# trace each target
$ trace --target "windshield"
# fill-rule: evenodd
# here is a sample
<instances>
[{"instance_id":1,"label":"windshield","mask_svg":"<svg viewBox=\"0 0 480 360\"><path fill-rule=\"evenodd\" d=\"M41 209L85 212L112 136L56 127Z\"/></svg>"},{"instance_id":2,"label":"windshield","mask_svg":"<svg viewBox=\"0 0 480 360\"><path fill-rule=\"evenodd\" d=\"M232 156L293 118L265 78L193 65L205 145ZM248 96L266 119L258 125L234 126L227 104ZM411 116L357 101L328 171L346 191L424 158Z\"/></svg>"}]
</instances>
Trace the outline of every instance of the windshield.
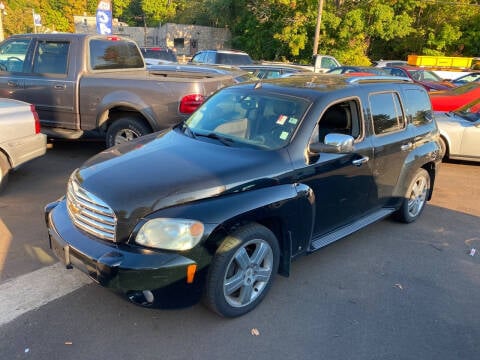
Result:
<instances>
[{"instance_id":1,"label":"windshield","mask_svg":"<svg viewBox=\"0 0 480 360\"><path fill-rule=\"evenodd\" d=\"M468 104L454 111L455 114L469 121L474 122L478 121L480 118L480 99L476 99Z\"/></svg>"},{"instance_id":2,"label":"windshield","mask_svg":"<svg viewBox=\"0 0 480 360\"><path fill-rule=\"evenodd\" d=\"M408 70L412 78L418 81L442 81L442 78L430 71L421 69L419 70Z\"/></svg>"},{"instance_id":3,"label":"windshield","mask_svg":"<svg viewBox=\"0 0 480 360\"><path fill-rule=\"evenodd\" d=\"M281 148L289 143L304 115L309 105L307 101L299 98L277 94L263 93L253 89L237 88L239 89L224 89L213 96L198 109L185 123L196 137L202 136L217 140L221 137L223 140L228 139L230 146L246 146L270 150ZM225 144L225 140L220 142Z\"/></svg>"}]
</instances>

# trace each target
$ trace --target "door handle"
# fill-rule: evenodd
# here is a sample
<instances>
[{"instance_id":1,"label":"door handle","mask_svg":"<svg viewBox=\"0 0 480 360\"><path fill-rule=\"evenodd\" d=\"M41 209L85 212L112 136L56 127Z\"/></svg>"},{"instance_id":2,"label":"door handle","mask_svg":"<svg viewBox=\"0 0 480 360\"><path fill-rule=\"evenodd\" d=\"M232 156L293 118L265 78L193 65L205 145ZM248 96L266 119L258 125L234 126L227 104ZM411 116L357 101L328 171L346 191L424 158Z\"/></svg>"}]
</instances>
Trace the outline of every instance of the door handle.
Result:
<instances>
[{"instance_id":1,"label":"door handle","mask_svg":"<svg viewBox=\"0 0 480 360\"><path fill-rule=\"evenodd\" d=\"M10 87L18 87L19 84L17 82L13 81L11 81L11 80L7 82L7 85Z\"/></svg>"},{"instance_id":2,"label":"door handle","mask_svg":"<svg viewBox=\"0 0 480 360\"><path fill-rule=\"evenodd\" d=\"M64 84L56 84L55 86L54 84L54 89L57 90L64 90L66 89L66 85Z\"/></svg>"},{"instance_id":3,"label":"door handle","mask_svg":"<svg viewBox=\"0 0 480 360\"><path fill-rule=\"evenodd\" d=\"M403 151L407 151L412 149L413 147L413 143L411 142L408 143L403 145L401 145L401 150Z\"/></svg>"},{"instance_id":4,"label":"door handle","mask_svg":"<svg viewBox=\"0 0 480 360\"><path fill-rule=\"evenodd\" d=\"M369 161L369 157L367 156L361 158L360 159L354 160L353 159L352 164L359 167L360 166L365 163Z\"/></svg>"}]
</instances>

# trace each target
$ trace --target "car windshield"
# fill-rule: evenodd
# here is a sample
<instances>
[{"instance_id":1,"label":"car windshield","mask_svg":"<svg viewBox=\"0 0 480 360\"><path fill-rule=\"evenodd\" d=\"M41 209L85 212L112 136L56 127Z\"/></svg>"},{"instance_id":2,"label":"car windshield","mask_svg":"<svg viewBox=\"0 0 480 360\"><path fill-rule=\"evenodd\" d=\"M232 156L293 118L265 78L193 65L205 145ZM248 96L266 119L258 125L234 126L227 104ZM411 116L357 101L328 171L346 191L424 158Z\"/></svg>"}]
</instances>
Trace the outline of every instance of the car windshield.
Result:
<instances>
[{"instance_id":1,"label":"car windshield","mask_svg":"<svg viewBox=\"0 0 480 360\"><path fill-rule=\"evenodd\" d=\"M423 69L418 70L414 69L416 70L408 70L412 78L418 81L442 81L442 78L437 75L433 72L427 70L423 70Z\"/></svg>"},{"instance_id":2,"label":"car windshield","mask_svg":"<svg viewBox=\"0 0 480 360\"><path fill-rule=\"evenodd\" d=\"M476 99L468 104L454 111L455 114L465 119L466 120L473 122L480 120L480 99Z\"/></svg>"},{"instance_id":3,"label":"car windshield","mask_svg":"<svg viewBox=\"0 0 480 360\"><path fill-rule=\"evenodd\" d=\"M238 89L227 89L220 91L203 104L186 122L190 133L193 137L212 140L230 146L244 146L268 150L278 149L289 144L309 105L306 100L278 94L262 93L257 90L240 88Z\"/></svg>"}]
</instances>

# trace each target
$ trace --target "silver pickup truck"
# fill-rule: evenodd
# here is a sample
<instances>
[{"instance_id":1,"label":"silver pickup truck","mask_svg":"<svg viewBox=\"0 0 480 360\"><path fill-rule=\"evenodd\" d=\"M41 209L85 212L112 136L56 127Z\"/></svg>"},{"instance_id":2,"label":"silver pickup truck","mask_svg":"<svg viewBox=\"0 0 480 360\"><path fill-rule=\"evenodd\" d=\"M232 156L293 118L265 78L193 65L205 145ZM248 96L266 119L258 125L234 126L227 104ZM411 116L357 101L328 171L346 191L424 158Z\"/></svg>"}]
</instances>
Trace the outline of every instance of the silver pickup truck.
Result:
<instances>
[{"instance_id":1,"label":"silver pickup truck","mask_svg":"<svg viewBox=\"0 0 480 360\"><path fill-rule=\"evenodd\" d=\"M40 117L43 132L53 137L74 138L90 135L105 137L107 147L156 131L170 127L178 123L195 110L207 97L220 88L235 83L231 76L225 74L197 73L166 70L147 71L142 55L136 43L122 37L64 33L66 34L22 34L12 36L0 44L0 96L25 101L35 105Z\"/></svg>"}]
</instances>

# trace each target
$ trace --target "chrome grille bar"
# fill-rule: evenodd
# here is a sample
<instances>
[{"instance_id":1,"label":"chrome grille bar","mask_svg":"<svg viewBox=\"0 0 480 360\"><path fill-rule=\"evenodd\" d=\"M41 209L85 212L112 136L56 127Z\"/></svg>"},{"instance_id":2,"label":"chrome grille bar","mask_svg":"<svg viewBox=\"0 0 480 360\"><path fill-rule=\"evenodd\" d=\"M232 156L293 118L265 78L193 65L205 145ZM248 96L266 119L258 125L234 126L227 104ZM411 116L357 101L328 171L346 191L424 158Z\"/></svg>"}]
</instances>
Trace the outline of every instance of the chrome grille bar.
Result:
<instances>
[{"instance_id":1,"label":"chrome grille bar","mask_svg":"<svg viewBox=\"0 0 480 360\"><path fill-rule=\"evenodd\" d=\"M115 238L117 218L114 212L103 200L83 189L75 179L75 172L69 180L67 192L67 207L69 215L75 226L92 235L102 239L114 242Z\"/></svg>"}]
</instances>

